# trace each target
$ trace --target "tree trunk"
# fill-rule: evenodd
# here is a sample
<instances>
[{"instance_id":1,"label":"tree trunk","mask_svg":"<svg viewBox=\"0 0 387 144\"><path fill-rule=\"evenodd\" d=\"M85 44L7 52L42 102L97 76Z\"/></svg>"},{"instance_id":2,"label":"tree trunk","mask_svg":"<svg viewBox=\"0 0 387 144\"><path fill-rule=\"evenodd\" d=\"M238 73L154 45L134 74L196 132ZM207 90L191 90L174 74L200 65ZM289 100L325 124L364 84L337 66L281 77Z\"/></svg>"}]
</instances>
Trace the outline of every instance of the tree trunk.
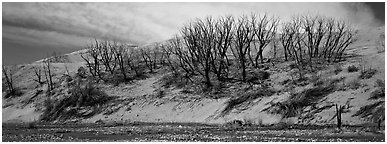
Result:
<instances>
[{"instance_id":1,"label":"tree trunk","mask_svg":"<svg viewBox=\"0 0 387 144\"><path fill-rule=\"evenodd\" d=\"M338 106L336 103L335 107L336 105L336 110L337 124L337 128L340 129L341 129L341 123L342 125L341 116L341 112L342 108L340 104L338 108Z\"/></svg>"}]
</instances>

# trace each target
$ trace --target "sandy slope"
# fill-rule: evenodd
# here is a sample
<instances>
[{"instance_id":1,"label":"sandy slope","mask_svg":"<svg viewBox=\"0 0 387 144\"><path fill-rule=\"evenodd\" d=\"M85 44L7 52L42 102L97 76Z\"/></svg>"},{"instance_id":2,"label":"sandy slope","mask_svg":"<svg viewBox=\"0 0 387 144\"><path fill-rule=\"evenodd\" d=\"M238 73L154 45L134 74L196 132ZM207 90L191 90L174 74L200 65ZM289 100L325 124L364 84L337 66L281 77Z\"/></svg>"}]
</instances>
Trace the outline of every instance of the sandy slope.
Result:
<instances>
[{"instance_id":1,"label":"sandy slope","mask_svg":"<svg viewBox=\"0 0 387 144\"><path fill-rule=\"evenodd\" d=\"M274 95L270 97L259 98L250 103L245 104L235 109L225 116L219 115L226 105L228 98L216 99L198 98L201 96L190 95L181 93L179 89L165 89L167 95L162 98L155 98L156 91L161 88L158 81L165 74L156 74L144 80L139 80L129 84L121 84L117 86L107 85L101 85L107 94L117 96L124 100L134 97L133 101L125 101L112 106L111 109L117 109L117 111L109 115L101 113L87 119L83 119L82 122L111 121L135 121L158 122L193 122L216 123L223 123L237 119L257 123L270 124L284 121L281 116L269 114L261 110L270 106L270 103L286 100L290 94L286 92ZM374 84L377 79L384 80L385 74L384 61L385 53L378 53L375 47L375 34L381 31L376 29L372 36L368 31L359 32L367 38L360 39L349 48L348 52L359 56L350 59L342 64L343 71L336 75L332 75L331 69L323 72L323 77L345 77L344 84L354 80L358 77L359 73L347 73L346 68L350 65L370 67L378 70L377 74L369 79L358 81L363 85L360 89L353 90L337 91L327 96L318 103L317 107L322 107L333 104L346 105L350 107L349 112L343 113L342 117L344 124L363 124L367 122L358 117L351 116L362 107L373 102L368 100L371 92L376 89ZM32 80L33 74L32 66L41 64L37 62L29 65L19 66L15 76L15 81L18 81L17 86L21 87L26 92L21 97L10 99L3 99L2 118L2 122L26 122L37 120L41 113L34 104L38 105L42 103L44 99L44 94L39 94L35 96L37 89L47 89L44 87L36 88L37 84ZM65 71L65 64L71 73L75 73L78 67L83 66L82 60L79 55L82 52L75 52L67 55L70 63L54 63L54 71L58 79ZM314 114L312 119L302 123L323 124L328 124L336 123L336 119L333 118L335 111L335 107L331 107ZM278 83L288 78L287 73L276 72L271 75L274 83ZM285 121L290 123L301 123L296 119L286 119ZM281 89L281 85L274 85L274 88ZM305 108L305 114L310 114L307 110L311 108ZM33 100L30 104L24 105L29 100Z\"/></svg>"}]
</instances>

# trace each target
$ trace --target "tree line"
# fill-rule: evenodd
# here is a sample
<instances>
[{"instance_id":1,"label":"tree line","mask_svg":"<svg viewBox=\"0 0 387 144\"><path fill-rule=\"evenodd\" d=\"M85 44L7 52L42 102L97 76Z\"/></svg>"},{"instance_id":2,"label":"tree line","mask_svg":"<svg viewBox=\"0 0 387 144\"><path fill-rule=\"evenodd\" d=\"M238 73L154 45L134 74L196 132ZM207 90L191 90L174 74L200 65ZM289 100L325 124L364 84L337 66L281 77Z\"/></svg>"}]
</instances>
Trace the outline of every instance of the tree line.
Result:
<instances>
[{"instance_id":1,"label":"tree line","mask_svg":"<svg viewBox=\"0 0 387 144\"><path fill-rule=\"evenodd\" d=\"M167 66L174 74L180 74L189 79L192 76L199 76L203 79L206 86L211 88L213 79L223 81L233 78L244 82L248 81L247 75L249 69L260 69L262 64L266 63L273 58L263 54L269 46L282 61L293 61L297 66L302 67L309 65L312 66L312 61L326 61L332 63L343 60L344 52L349 45L355 41L354 36L356 33L346 22L320 16L295 16L289 21L280 23L279 18L266 14L259 16L255 14L250 15L244 15L240 17L226 16L215 18L211 17L207 17L203 19L196 19L184 25L180 30L180 34L163 43L158 43L152 46L142 47L131 47L127 45L116 42L95 40L94 43L88 46L87 51L82 57L85 61L89 71L92 76L100 80L106 80L108 75L118 75L122 76L124 80L130 80L134 78L127 75L134 72L134 76L142 75L146 70L152 73L158 66L163 65ZM240 76L234 76L230 75L230 67L237 67L240 71Z\"/></svg>"}]
</instances>

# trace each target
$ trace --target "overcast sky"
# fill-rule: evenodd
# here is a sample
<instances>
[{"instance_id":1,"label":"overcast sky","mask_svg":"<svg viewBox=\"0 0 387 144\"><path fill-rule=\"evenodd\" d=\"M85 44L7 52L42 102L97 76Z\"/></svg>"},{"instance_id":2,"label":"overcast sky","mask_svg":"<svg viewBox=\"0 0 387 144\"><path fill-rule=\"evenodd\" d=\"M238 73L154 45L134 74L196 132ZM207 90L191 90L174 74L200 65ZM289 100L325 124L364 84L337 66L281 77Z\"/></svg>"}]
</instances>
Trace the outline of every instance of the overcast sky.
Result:
<instances>
[{"instance_id":1,"label":"overcast sky","mask_svg":"<svg viewBox=\"0 0 387 144\"><path fill-rule=\"evenodd\" d=\"M265 12L280 17L282 21L286 21L291 16L297 14L316 14L343 19L349 21L358 27L375 27L384 25L384 3L373 4L357 3L2 3L3 7L2 14L2 37L3 63L10 64L29 63L45 57L55 51L59 53L66 53L84 48L93 38L123 41L141 45L152 42L162 41L171 38L171 36L178 33L179 28L190 20L199 17L204 17L209 15L216 16L231 14L238 16L242 14L248 14L252 12L259 14Z\"/></svg>"}]
</instances>

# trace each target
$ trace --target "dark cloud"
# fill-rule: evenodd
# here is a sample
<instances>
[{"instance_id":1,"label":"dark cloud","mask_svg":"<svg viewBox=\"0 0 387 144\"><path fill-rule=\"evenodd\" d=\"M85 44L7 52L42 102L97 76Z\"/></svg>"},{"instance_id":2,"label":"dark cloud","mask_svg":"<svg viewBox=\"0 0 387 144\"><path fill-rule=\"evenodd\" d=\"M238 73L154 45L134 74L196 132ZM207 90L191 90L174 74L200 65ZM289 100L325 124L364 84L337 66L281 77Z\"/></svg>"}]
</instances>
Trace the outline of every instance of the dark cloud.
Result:
<instances>
[{"instance_id":1,"label":"dark cloud","mask_svg":"<svg viewBox=\"0 0 387 144\"><path fill-rule=\"evenodd\" d=\"M144 44L168 39L175 34L179 33L179 28L188 21L198 17L203 17L211 15L215 17L227 14L237 15L248 14L252 12L260 14L265 12L276 15L285 21L295 14L318 14L347 20L360 27L365 27L374 26L375 20L372 11L362 3L258 3L3 3L3 41L7 42L3 46L3 50L11 55L16 55L15 51L10 50L14 46L22 49L21 45L26 46L24 49L34 49L38 47L45 47L42 54L49 48L64 52L64 49L82 48L94 38L122 41L138 44Z\"/></svg>"},{"instance_id":2,"label":"dark cloud","mask_svg":"<svg viewBox=\"0 0 387 144\"><path fill-rule=\"evenodd\" d=\"M383 24L381 25L385 25L385 2L365 2L364 4L370 8L374 15L376 19L380 21Z\"/></svg>"}]
</instances>

